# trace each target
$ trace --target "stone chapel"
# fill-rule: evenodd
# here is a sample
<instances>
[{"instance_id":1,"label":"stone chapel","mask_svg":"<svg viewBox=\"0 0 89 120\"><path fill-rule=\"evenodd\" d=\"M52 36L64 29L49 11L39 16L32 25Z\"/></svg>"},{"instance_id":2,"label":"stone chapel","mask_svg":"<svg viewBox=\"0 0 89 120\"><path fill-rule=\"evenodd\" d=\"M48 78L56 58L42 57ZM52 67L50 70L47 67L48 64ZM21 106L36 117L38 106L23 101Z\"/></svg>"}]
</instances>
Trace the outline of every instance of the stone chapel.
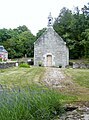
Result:
<instances>
[{"instance_id":1,"label":"stone chapel","mask_svg":"<svg viewBox=\"0 0 89 120\"><path fill-rule=\"evenodd\" d=\"M47 29L37 40L36 42L35 40L34 47L34 65L39 66L37 65L42 64L42 66L54 66L58 67L59 66L64 67L68 65L69 63L69 50L67 46L66 47L66 42L64 42L64 40L57 34L53 28L53 17L51 16L51 12L48 17L48 25Z\"/></svg>"}]
</instances>

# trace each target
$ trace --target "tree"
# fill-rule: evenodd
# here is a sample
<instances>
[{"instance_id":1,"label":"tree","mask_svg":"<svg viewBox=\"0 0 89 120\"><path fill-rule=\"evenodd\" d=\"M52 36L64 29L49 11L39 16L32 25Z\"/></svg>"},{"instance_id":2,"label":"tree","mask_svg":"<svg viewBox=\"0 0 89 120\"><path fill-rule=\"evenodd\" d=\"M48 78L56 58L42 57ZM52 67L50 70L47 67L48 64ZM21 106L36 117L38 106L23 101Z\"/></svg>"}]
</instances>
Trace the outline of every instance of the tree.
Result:
<instances>
[{"instance_id":1,"label":"tree","mask_svg":"<svg viewBox=\"0 0 89 120\"><path fill-rule=\"evenodd\" d=\"M85 32L84 31L81 35L83 39L80 43L82 44L84 49L83 53L85 58L89 58L89 29L86 29Z\"/></svg>"},{"instance_id":2,"label":"tree","mask_svg":"<svg viewBox=\"0 0 89 120\"><path fill-rule=\"evenodd\" d=\"M3 44L5 48L8 52L9 59L10 58L15 58L16 54L15 47L16 49L16 39L12 38L8 39L7 40L3 42Z\"/></svg>"},{"instance_id":3,"label":"tree","mask_svg":"<svg viewBox=\"0 0 89 120\"><path fill-rule=\"evenodd\" d=\"M78 7L76 7L74 13L72 13L69 9L65 8L63 8L60 12L59 16L57 18L54 23L54 28L57 33L64 39L69 47L70 53L70 58L80 58L86 55L86 52L84 52L85 50L83 49L86 49L86 51L89 51L87 46L86 48L85 45L82 43L86 43L84 41L85 37L81 34L87 34L86 31L87 28L88 30L89 26L89 16L88 12L89 10L89 6L84 7L86 6L84 6L83 13L81 13ZM89 55L85 56L88 57L88 56ZM87 40L88 42L88 37Z\"/></svg>"},{"instance_id":4,"label":"tree","mask_svg":"<svg viewBox=\"0 0 89 120\"><path fill-rule=\"evenodd\" d=\"M24 56L26 54L28 55L26 56L33 57L34 53L34 48L35 36L29 31L24 31L26 32L22 32L19 36L19 40L22 44L23 42L23 52Z\"/></svg>"},{"instance_id":5,"label":"tree","mask_svg":"<svg viewBox=\"0 0 89 120\"><path fill-rule=\"evenodd\" d=\"M11 38L11 36L8 29L2 28L4 29L0 29L0 44L3 44L1 43L5 41L10 38Z\"/></svg>"},{"instance_id":6,"label":"tree","mask_svg":"<svg viewBox=\"0 0 89 120\"><path fill-rule=\"evenodd\" d=\"M24 31L29 31L29 29L24 25L22 26L20 26L14 29L13 30L19 33L26 32Z\"/></svg>"},{"instance_id":7,"label":"tree","mask_svg":"<svg viewBox=\"0 0 89 120\"><path fill-rule=\"evenodd\" d=\"M44 29L39 30L37 34L36 35L36 39L37 39L45 32L47 28L42 28Z\"/></svg>"},{"instance_id":8,"label":"tree","mask_svg":"<svg viewBox=\"0 0 89 120\"><path fill-rule=\"evenodd\" d=\"M0 29L0 44L3 45L4 45L4 46L8 52L9 54L9 58L16 58L25 56L26 53L28 55L26 56L33 57L34 53L34 45L35 37L28 28L24 25L22 26L20 26L14 29Z\"/></svg>"},{"instance_id":9,"label":"tree","mask_svg":"<svg viewBox=\"0 0 89 120\"><path fill-rule=\"evenodd\" d=\"M86 5L84 5L84 6L81 10L86 17L89 16L89 2L86 7Z\"/></svg>"},{"instance_id":10,"label":"tree","mask_svg":"<svg viewBox=\"0 0 89 120\"><path fill-rule=\"evenodd\" d=\"M64 7L65 8L61 9L60 13L56 20L55 21L53 26L56 32L60 35L61 35L62 38L65 33L69 33L70 32L70 28L72 17L72 12L68 9Z\"/></svg>"}]
</instances>

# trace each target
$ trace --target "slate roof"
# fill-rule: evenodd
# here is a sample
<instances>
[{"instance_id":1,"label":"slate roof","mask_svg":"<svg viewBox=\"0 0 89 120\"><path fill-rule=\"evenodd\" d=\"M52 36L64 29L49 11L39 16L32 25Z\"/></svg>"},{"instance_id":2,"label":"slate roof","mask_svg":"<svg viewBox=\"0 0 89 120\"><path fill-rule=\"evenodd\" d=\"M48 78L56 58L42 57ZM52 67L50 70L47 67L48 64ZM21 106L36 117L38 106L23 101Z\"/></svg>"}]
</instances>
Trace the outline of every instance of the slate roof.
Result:
<instances>
[{"instance_id":1,"label":"slate roof","mask_svg":"<svg viewBox=\"0 0 89 120\"><path fill-rule=\"evenodd\" d=\"M1 47L0 45L0 52L7 52L2 45Z\"/></svg>"}]
</instances>

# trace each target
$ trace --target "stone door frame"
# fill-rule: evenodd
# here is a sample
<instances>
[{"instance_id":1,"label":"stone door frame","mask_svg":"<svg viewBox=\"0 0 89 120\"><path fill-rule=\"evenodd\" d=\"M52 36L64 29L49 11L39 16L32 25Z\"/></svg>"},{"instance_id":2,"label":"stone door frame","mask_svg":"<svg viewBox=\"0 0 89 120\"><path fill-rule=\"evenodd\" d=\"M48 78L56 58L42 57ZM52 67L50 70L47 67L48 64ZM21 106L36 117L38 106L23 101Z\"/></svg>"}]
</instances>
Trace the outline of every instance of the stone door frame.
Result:
<instances>
[{"instance_id":1,"label":"stone door frame","mask_svg":"<svg viewBox=\"0 0 89 120\"><path fill-rule=\"evenodd\" d=\"M55 61L54 60L55 56L51 53L47 53L43 55L43 64L44 66L48 66L47 60L47 56L52 56L52 65L50 66L55 66Z\"/></svg>"}]
</instances>

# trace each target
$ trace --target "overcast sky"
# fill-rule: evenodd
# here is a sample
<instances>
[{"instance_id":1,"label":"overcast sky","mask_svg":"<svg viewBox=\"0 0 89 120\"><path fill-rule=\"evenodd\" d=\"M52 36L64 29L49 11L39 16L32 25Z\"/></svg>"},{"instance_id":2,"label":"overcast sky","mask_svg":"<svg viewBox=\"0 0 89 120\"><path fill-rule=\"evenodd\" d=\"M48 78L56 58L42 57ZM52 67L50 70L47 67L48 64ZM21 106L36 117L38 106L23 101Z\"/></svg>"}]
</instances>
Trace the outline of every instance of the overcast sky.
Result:
<instances>
[{"instance_id":1,"label":"overcast sky","mask_svg":"<svg viewBox=\"0 0 89 120\"><path fill-rule=\"evenodd\" d=\"M66 7L70 9L73 9L74 6L79 6L79 8L81 8L89 2L89 0L0 0L0 29L3 28L12 28L12 29L17 27L20 26L25 25L30 29L33 34L36 34L38 31L39 30L45 27L47 27L47 18L49 14L49 12L51 12L53 17L54 18L55 18L59 15L60 11L63 7Z\"/></svg>"}]
</instances>

